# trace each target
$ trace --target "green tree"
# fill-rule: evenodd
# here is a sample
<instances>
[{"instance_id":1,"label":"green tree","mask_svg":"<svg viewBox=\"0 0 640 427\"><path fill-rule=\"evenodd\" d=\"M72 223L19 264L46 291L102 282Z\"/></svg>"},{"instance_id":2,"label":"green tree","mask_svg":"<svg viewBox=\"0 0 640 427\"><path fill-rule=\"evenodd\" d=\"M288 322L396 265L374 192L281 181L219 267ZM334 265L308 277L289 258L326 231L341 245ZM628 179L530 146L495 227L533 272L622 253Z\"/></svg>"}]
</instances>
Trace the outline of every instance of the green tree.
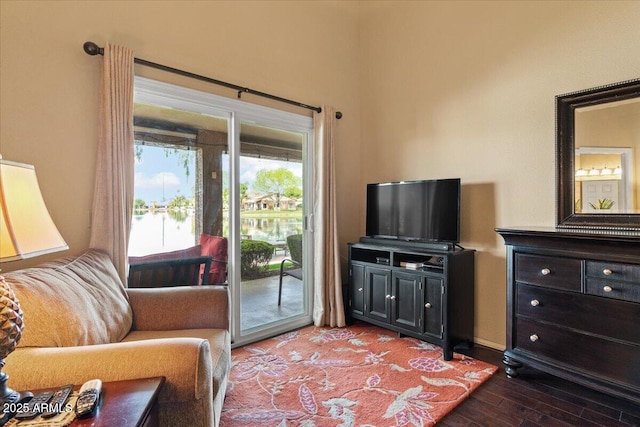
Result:
<instances>
[{"instance_id":1,"label":"green tree","mask_svg":"<svg viewBox=\"0 0 640 427\"><path fill-rule=\"evenodd\" d=\"M140 210L145 208L146 206L146 202L142 199L139 198L134 200L134 210Z\"/></svg>"},{"instance_id":2,"label":"green tree","mask_svg":"<svg viewBox=\"0 0 640 427\"><path fill-rule=\"evenodd\" d=\"M177 195L169 202L168 207L171 208L186 208L190 207L191 203L191 202L188 198L183 195Z\"/></svg>"},{"instance_id":3,"label":"green tree","mask_svg":"<svg viewBox=\"0 0 640 427\"><path fill-rule=\"evenodd\" d=\"M249 186L247 183L241 183L240 186L240 198L241 204L246 200L247 194L247 193Z\"/></svg>"},{"instance_id":4,"label":"green tree","mask_svg":"<svg viewBox=\"0 0 640 427\"><path fill-rule=\"evenodd\" d=\"M280 198L284 195L286 190L289 189L301 186L301 179L293 174L289 169L283 168L272 170L261 169L256 174L256 178L253 184L253 190L264 195L270 194L270 195L274 196L276 207L280 208Z\"/></svg>"},{"instance_id":5,"label":"green tree","mask_svg":"<svg viewBox=\"0 0 640 427\"><path fill-rule=\"evenodd\" d=\"M285 188L284 194L286 197L298 199L302 198L303 193L301 188L296 186L297 187L290 187L286 189Z\"/></svg>"}]
</instances>

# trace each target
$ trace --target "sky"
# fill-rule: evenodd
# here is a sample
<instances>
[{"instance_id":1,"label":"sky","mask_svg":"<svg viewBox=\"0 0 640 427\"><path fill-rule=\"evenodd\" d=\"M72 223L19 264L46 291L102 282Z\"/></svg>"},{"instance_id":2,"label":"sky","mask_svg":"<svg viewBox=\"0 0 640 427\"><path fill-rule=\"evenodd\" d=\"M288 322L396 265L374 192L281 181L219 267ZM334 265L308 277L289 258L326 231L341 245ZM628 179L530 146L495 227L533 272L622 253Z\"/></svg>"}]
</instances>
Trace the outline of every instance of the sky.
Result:
<instances>
[{"instance_id":1,"label":"sky","mask_svg":"<svg viewBox=\"0 0 640 427\"><path fill-rule=\"evenodd\" d=\"M184 168L179 159L179 155L171 155L167 157L163 148L146 145L138 147L142 150L141 160L136 159L135 168L135 198L143 199L145 203L168 201L180 194L190 198L195 182L195 159L190 167L191 174L187 176ZM297 177L302 177L302 163L287 162L264 159L241 157L240 168L240 183L247 183L251 186L259 169L276 169L282 167L288 167ZM228 177L229 166L228 155L223 155L223 171Z\"/></svg>"}]
</instances>

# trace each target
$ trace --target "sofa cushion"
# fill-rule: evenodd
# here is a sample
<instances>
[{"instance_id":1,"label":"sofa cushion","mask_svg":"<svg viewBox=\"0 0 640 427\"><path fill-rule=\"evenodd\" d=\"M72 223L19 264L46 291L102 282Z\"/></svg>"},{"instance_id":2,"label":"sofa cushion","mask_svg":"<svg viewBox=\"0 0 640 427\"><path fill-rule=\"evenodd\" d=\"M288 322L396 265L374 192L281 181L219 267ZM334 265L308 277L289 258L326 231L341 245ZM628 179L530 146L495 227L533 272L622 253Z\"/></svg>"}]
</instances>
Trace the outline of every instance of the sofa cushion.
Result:
<instances>
[{"instance_id":1,"label":"sofa cushion","mask_svg":"<svg viewBox=\"0 0 640 427\"><path fill-rule=\"evenodd\" d=\"M112 343L120 341L131 330L132 320L132 312L125 289L109 256L104 252L92 249L78 256L61 258L35 267L4 274L7 283L14 291L23 311L25 325L19 347L62 347Z\"/></svg>"}]
</instances>

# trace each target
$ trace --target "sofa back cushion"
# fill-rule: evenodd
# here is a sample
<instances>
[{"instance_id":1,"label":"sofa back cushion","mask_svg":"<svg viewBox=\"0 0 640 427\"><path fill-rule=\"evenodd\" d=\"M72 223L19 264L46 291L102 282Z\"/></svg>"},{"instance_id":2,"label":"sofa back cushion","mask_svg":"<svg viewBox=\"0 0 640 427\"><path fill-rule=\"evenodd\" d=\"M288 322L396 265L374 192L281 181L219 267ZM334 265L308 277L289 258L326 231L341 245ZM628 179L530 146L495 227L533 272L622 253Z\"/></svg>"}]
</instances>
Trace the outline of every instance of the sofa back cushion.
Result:
<instances>
[{"instance_id":1,"label":"sofa back cushion","mask_svg":"<svg viewBox=\"0 0 640 427\"><path fill-rule=\"evenodd\" d=\"M4 274L5 279L16 295L24 315L24 328L19 347L63 347L111 343L121 341L131 328L132 322L132 313L125 289L110 258L106 253L92 249L78 256L61 258L35 267Z\"/></svg>"}]
</instances>

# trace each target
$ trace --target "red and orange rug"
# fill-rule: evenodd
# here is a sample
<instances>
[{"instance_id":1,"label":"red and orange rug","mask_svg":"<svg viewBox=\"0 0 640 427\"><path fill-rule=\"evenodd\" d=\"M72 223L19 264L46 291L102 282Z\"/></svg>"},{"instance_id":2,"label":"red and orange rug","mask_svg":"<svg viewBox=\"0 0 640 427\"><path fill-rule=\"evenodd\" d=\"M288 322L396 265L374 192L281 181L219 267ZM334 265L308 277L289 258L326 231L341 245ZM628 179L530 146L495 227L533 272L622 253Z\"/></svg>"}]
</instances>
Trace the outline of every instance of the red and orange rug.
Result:
<instances>
[{"instance_id":1,"label":"red and orange rug","mask_svg":"<svg viewBox=\"0 0 640 427\"><path fill-rule=\"evenodd\" d=\"M233 350L231 374L220 425L224 427L235 426L295 426L310 427L339 426L343 427L402 426L430 426L442 418L496 371L498 367L456 353L452 361L444 361L440 347L412 338L400 338L394 332L362 323L344 328L318 328L312 326Z\"/></svg>"}]
</instances>

